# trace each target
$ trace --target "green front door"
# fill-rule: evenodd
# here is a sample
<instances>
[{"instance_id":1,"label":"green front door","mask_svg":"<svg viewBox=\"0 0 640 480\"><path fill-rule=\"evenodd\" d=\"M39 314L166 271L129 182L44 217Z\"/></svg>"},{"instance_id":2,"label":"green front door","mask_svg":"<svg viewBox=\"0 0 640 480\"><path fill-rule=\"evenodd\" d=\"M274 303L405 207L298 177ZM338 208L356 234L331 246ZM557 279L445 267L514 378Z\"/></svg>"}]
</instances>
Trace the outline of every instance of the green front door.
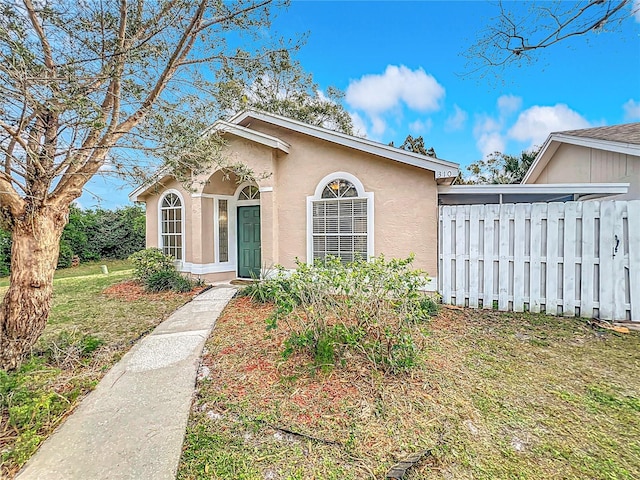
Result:
<instances>
[{"instance_id":1,"label":"green front door","mask_svg":"<svg viewBox=\"0 0 640 480\"><path fill-rule=\"evenodd\" d=\"M261 259L260 222L260 206L244 206L238 208L238 276L245 278L260 277Z\"/></svg>"}]
</instances>

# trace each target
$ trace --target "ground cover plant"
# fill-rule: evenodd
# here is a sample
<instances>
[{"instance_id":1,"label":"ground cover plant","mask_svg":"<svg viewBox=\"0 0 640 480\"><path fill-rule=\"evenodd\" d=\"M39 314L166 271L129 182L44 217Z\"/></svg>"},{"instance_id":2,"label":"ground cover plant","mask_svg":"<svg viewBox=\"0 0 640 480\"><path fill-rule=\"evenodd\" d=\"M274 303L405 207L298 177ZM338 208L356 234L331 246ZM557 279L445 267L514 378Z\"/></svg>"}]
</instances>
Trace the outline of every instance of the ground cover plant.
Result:
<instances>
[{"instance_id":1,"label":"ground cover plant","mask_svg":"<svg viewBox=\"0 0 640 480\"><path fill-rule=\"evenodd\" d=\"M428 323L428 329L421 340L415 366L407 371L390 374L355 356L329 370L318 369L311 351L299 349L285 359L282 354L291 332L284 323L269 332L264 328L275 307L256 303L246 296L233 300L221 316L207 345L178 475L179 479L219 478L250 479L381 479L392 465L413 452L428 452L404 478L455 479L633 479L640 478L640 334L623 334L601 330L580 319L451 308L442 308Z\"/></svg>"},{"instance_id":2,"label":"ground cover plant","mask_svg":"<svg viewBox=\"0 0 640 480\"><path fill-rule=\"evenodd\" d=\"M267 329L274 330L285 324L289 333L283 352L286 357L297 351L306 351L313 355L317 367L331 367L337 362L344 364L353 356L362 357L372 368L387 372L399 372L413 368L417 358L418 344L425 332L424 324L436 310L436 304L431 296L425 295L421 290L427 279L423 271L412 269L413 258L386 260L382 255L367 261L341 262L338 258L330 257L311 265L298 261L294 272L289 272L280 268L268 279L245 288L243 293L255 301L273 302L275 307L267 321Z\"/></svg>"},{"instance_id":3,"label":"ground cover plant","mask_svg":"<svg viewBox=\"0 0 640 480\"><path fill-rule=\"evenodd\" d=\"M192 297L193 293L178 294L170 292L147 294L141 285L131 279L134 271L128 261L112 261L106 263L110 274L101 274L101 263L89 263L76 267L57 271L54 283L54 302L51 317L43 334L25 363L17 371L8 373L0 370L0 478L11 477L33 453L41 443L97 383L110 367L143 335L149 332L173 311ZM8 278L0 279L0 296L8 286Z\"/></svg>"}]
</instances>

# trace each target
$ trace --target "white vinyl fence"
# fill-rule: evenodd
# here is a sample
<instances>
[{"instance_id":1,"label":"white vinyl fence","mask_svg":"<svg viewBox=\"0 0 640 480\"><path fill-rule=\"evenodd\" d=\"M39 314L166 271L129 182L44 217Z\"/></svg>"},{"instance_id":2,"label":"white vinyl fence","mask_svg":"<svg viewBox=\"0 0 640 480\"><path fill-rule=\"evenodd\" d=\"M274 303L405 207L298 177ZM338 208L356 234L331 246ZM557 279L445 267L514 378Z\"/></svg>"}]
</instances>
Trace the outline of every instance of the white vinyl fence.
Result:
<instances>
[{"instance_id":1,"label":"white vinyl fence","mask_svg":"<svg viewBox=\"0 0 640 480\"><path fill-rule=\"evenodd\" d=\"M445 303L505 311L522 311L543 312L554 315L593 317L608 320L625 320L640 321L640 200L628 201L595 201L555 203L441 206L439 232L439 290Z\"/></svg>"}]
</instances>

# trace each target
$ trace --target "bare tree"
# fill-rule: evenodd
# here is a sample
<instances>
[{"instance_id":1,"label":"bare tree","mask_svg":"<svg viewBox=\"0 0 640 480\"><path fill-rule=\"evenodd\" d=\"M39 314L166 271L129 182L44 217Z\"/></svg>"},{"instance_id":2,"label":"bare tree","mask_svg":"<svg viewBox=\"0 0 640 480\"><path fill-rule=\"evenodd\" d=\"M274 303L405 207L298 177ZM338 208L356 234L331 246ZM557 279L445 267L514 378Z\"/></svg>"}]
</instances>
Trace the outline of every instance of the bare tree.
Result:
<instances>
[{"instance_id":1,"label":"bare tree","mask_svg":"<svg viewBox=\"0 0 640 480\"><path fill-rule=\"evenodd\" d=\"M116 172L142 175L153 170L143 155L148 154L169 162L176 171L188 172L211 165L220 150L220 139L199 134L213 116L223 112L215 101L216 73L222 70L243 72L246 77L295 45L265 45L265 36L275 9L281 5L278 0L168 0L152 2L141 0L0 0L0 225L13 233L10 286L0 307L0 369L15 369L44 329L51 308L53 275L58 255L59 240L68 217L70 204L80 196L87 181L108 163Z\"/></svg>"},{"instance_id":2,"label":"bare tree","mask_svg":"<svg viewBox=\"0 0 640 480\"><path fill-rule=\"evenodd\" d=\"M584 36L609 30L615 31L620 23L637 13L638 8L632 0L587 0L589 1L509 2L505 4L517 5L516 8L506 8L502 1L498 2L499 15L489 21L488 26L481 32L478 40L465 54L473 71L483 70L488 67L506 66L514 63L534 60L536 52L566 41L573 37ZM521 8L526 4L529 8Z\"/></svg>"}]
</instances>

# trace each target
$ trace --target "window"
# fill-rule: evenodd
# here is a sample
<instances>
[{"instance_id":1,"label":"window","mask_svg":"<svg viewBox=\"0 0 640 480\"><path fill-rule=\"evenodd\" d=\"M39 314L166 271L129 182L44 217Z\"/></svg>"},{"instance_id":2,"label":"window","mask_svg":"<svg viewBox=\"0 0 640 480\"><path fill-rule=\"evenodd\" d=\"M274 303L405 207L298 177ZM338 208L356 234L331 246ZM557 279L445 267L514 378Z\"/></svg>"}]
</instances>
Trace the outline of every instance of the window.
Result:
<instances>
[{"instance_id":1,"label":"window","mask_svg":"<svg viewBox=\"0 0 640 480\"><path fill-rule=\"evenodd\" d=\"M344 264L357 259L367 259L371 252L370 210L372 199L372 194L365 194L361 185L356 186L357 179L351 180L340 176L318 186L315 197L310 200L311 216L311 259L322 259L329 255L339 257Z\"/></svg>"},{"instance_id":2,"label":"window","mask_svg":"<svg viewBox=\"0 0 640 480\"><path fill-rule=\"evenodd\" d=\"M179 196L174 193L169 193L162 198L160 209L161 235L161 248L164 253L172 256L177 260L183 260L183 241L182 232L183 221L182 202Z\"/></svg>"},{"instance_id":3,"label":"window","mask_svg":"<svg viewBox=\"0 0 640 480\"><path fill-rule=\"evenodd\" d=\"M256 200L260 199L260 193L258 187L250 185L242 189L239 195L238 199L239 201L248 200Z\"/></svg>"},{"instance_id":4,"label":"window","mask_svg":"<svg viewBox=\"0 0 640 480\"><path fill-rule=\"evenodd\" d=\"M219 255L219 262L227 262L229 259L229 248L228 250L229 230L228 205L228 201L220 199L218 201L218 227L219 233L218 237Z\"/></svg>"}]
</instances>

